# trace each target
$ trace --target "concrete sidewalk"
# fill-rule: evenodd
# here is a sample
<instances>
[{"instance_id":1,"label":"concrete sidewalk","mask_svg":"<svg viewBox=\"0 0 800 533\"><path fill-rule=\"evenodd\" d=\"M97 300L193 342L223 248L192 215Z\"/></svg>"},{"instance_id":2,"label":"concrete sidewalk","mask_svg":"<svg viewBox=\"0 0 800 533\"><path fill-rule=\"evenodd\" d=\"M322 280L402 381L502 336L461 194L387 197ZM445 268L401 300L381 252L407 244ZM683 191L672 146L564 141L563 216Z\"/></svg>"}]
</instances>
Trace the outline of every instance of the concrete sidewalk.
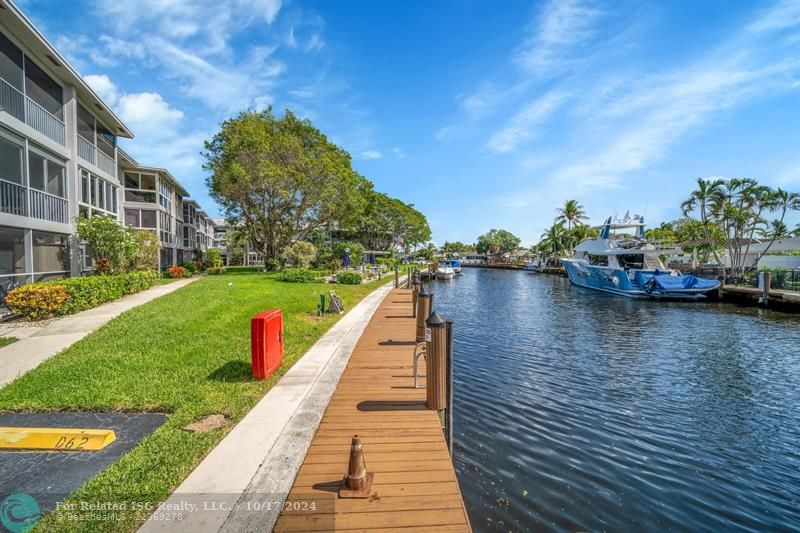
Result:
<instances>
[{"instance_id":1,"label":"concrete sidewalk","mask_svg":"<svg viewBox=\"0 0 800 533\"><path fill-rule=\"evenodd\" d=\"M12 344L0 349L0 387L4 386L21 375L34 368L47 359L60 352L99 328L112 319L127 311L187 285L200 278L195 277L163 285L159 285L149 289L82 312L52 321L41 327L28 323L16 325L14 323L0 324L0 335L14 337L21 339Z\"/></svg>"},{"instance_id":2,"label":"concrete sidewalk","mask_svg":"<svg viewBox=\"0 0 800 533\"><path fill-rule=\"evenodd\" d=\"M138 531L143 532L165 531L194 533L215 532L220 530L251 531L253 514L237 512L248 505L248 497L257 494L259 502L257 530L269 531L277 517L329 401L353 350L374 313L391 289L391 282L372 292L344 316L308 351L206 457ZM179 510L180 518L176 520L174 510ZM269 510L261 503L268 499Z\"/></svg>"}]
</instances>

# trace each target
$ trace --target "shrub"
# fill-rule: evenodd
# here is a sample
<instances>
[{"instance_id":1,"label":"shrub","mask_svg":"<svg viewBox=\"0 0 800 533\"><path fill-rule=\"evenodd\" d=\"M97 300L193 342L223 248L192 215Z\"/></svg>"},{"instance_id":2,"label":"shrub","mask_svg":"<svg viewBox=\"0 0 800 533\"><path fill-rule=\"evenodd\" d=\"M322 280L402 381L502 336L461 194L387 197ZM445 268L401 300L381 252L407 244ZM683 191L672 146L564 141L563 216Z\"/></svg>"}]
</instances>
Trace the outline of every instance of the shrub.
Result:
<instances>
[{"instance_id":1,"label":"shrub","mask_svg":"<svg viewBox=\"0 0 800 533\"><path fill-rule=\"evenodd\" d=\"M147 289L153 285L158 276L157 271L141 271L118 275L98 275L63 279L26 285L11 291L5 300L14 311L32 318L40 318L50 314L67 315L86 310L115 299ZM14 292L19 290L26 299L19 301L20 307L15 309ZM37 300L36 295L43 297ZM66 295L66 299L59 296Z\"/></svg>"},{"instance_id":2,"label":"shrub","mask_svg":"<svg viewBox=\"0 0 800 533\"><path fill-rule=\"evenodd\" d=\"M282 271L277 274L276 278L280 281L295 283L310 283L316 281L317 277L316 272L306 269L289 268Z\"/></svg>"},{"instance_id":3,"label":"shrub","mask_svg":"<svg viewBox=\"0 0 800 533\"><path fill-rule=\"evenodd\" d=\"M133 238L137 244L137 248L130 259L129 271L136 271L150 269L157 269L159 265L159 252L160 244L156 232L149 230L133 230Z\"/></svg>"},{"instance_id":4,"label":"shrub","mask_svg":"<svg viewBox=\"0 0 800 533\"><path fill-rule=\"evenodd\" d=\"M227 271L225 267L212 267L207 269L207 273L210 275L218 275L223 274Z\"/></svg>"},{"instance_id":5,"label":"shrub","mask_svg":"<svg viewBox=\"0 0 800 533\"><path fill-rule=\"evenodd\" d=\"M227 270L232 273L234 272L239 273L261 272L262 268L256 266L235 265L227 267Z\"/></svg>"},{"instance_id":6,"label":"shrub","mask_svg":"<svg viewBox=\"0 0 800 533\"><path fill-rule=\"evenodd\" d=\"M212 268L218 268L222 267L222 258L220 250L216 248L210 248L206 253L206 261L210 266Z\"/></svg>"},{"instance_id":7,"label":"shrub","mask_svg":"<svg viewBox=\"0 0 800 533\"><path fill-rule=\"evenodd\" d=\"M69 299L70 295L64 287L48 285L41 283L26 285L11 290L5 298L5 302L14 313L26 316L34 320L42 318L55 312Z\"/></svg>"},{"instance_id":8,"label":"shrub","mask_svg":"<svg viewBox=\"0 0 800 533\"><path fill-rule=\"evenodd\" d=\"M336 281L341 284L356 285L362 283L362 275L356 272L344 270L341 270L336 273Z\"/></svg>"},{"instance_id":9,"label":"shrub","mask_svg":"<svg viewBox=\"0 0 800 533\"><path fill-rule=\"evenodd\" d=\"M94 216L90 218L76 217L77 233L79 239L87 244L95 264L95 271L99 274L118 273L123 271L129 267L133 259L137 255L139 245L134 236L134 231L131 227L122 226L114 216Z\"/></svg>"},{"instance_id":10,"label":"shrub","mask_svg":"<svg viewBox=\"0 0 800 533\"><path fill-rule=\"evenodd\" d=\"M178 265L171 265L168 269L169 276L174 279L182 278L188 276L186 275L191 275L187 269L182 266Z\"/></svg>"},{"instance_id":11,"label":"shrub","mask_svg":"<svg viewBox=\"0 0 800 533\"><path fill-rule=\"evenodd\" d=\"M295 267L305 269L309 267L317 254L317 248L312 243L305 241L297 241L285 250L284 255L287 261Z\"/></svg>"},{"instance_id":12,"label":"shrub","mask_svg":"<svg viewBox=\"0 0 800 533\"><path fill-rule=\"evenodd\" d=\"M198 269L196 265L192 262L186 262L184 263L180 263L179 267L180 266L191 274L192 274L196 273Z\"/></svg>"},{"instance_id":13,"label":"shrub","mask_svg":"<svg viewBox=\"0 0 800 533\"><path fill-rule=\"evenodd\" d=\"M120 275L67 278L45 283L64 287L71 296L54 314L60 315L72 314L95 307L109 301L114 300L126 295L135 293L153 286L158 275L156 271L140 271Z\"/></svg>"}]
</instances>

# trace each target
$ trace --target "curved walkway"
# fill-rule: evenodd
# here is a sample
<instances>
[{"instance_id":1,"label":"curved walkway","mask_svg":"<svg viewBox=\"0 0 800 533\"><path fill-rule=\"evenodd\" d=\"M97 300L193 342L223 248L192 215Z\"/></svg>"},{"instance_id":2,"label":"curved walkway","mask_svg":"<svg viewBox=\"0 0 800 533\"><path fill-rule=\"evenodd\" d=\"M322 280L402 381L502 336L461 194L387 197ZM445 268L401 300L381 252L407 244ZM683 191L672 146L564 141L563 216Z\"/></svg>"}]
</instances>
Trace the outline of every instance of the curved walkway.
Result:
<instances>
[{"instance_id":1,"label":"curved walkway","mask_svg":"<svg viewBox=\"0 0 800 533\"><path fill-rule=\"evenodd\" d=\"M0 335L17 337L21 339L0 350L0 388L83 338L120 314L181 288L199 279L199 277L191 278L153 287L147 290L115 300L92 309L58 319L40 327L30 323L22 324L9 323L0 325Z\"/></svg>"}]
</instances>

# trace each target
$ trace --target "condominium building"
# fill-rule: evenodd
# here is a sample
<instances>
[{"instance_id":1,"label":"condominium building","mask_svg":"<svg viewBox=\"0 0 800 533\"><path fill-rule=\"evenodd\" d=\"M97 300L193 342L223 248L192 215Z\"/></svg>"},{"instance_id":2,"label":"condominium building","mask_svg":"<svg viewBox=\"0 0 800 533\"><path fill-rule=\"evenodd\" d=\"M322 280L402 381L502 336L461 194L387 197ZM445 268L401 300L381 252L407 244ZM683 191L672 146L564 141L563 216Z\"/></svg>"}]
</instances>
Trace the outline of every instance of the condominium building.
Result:
<instances>
[{"instance_id":1,"label":"condominium building","mask_svg":"<svg viewBox=\"0 0 800 533\"><path fill-rule=\"evenodd\" d=\"M117 137L134 137L124 124L41 34L15 5L5 0L0 0L0 282L14 281L24 283L80 274L82 267L80 247L74 236L74 219L79 213L86 216L99 213L120 217L121 197L117 169Z\"/></svg>"},{"instance_id":2,"label":"condominium building","mask_svg":"<svg viewBox=\"0 0 800 533\"><path fill-rule=\"evenodd\" d=\"M177 251L180 246L178 228L183 224L183 199L189 194L167 169L141 165L123 150L118 150L119 172L124 186L123 207L123 220L126 225L139 229L152 231L160 244L159 266L163 269L177 262Z\"/></svg>"},{"instance_id":3,"label":"condominium building","mask_svg":"<svg viewBox=\"0 0 800 533\"><path fill-rule=\"evenodd\" d=\"M213 242L213 223L175 178L166 169L141 165L117 146L118 137L133 138L133 133L10 0L0 0L0 287L6 287L9 282L26 283L79 275L92 268L85 249L76 239L76 218L108 214L128 226L154 231L160 243L160 267L194 259L197 251L205 251Z\"/></svg>"}]
</instances>

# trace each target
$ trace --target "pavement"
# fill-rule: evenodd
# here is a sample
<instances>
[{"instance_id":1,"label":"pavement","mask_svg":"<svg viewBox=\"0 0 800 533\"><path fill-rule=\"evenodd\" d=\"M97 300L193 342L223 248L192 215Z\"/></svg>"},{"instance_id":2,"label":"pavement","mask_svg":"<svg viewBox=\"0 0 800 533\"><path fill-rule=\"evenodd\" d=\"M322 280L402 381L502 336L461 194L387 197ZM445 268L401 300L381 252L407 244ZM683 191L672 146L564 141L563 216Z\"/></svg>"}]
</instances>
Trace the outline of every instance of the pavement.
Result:
<instances>
[{"instance_id":1,"label":"pavement","mask_svg":"<svg viewBox=\"0 0 800 533\"><path fill-rule=\"evenodd\" d=\"M0 324L0 336L15 337L19 340L0 349L0 388L83 338L120 314L181 288L199 279L197 276L151 288L76 314L40 323L32 322L8 323Z\"/></svg>"},{"instance_id":2,"label":"pavement","mask_svg":"<svg viewBox=\"0 0 800 533\"><path fill-rule=\"evenodd\" d=\"M171 510L180 509L180 517L157 510L138 530L144 533L168 531L194 533L225 531L269 531L277 518L327 406L352 352L374 313L391 289L389 282L367 296L336 323L283 377L205 458L162 505L161 509Z\"/></svg>"}]
</instances>

